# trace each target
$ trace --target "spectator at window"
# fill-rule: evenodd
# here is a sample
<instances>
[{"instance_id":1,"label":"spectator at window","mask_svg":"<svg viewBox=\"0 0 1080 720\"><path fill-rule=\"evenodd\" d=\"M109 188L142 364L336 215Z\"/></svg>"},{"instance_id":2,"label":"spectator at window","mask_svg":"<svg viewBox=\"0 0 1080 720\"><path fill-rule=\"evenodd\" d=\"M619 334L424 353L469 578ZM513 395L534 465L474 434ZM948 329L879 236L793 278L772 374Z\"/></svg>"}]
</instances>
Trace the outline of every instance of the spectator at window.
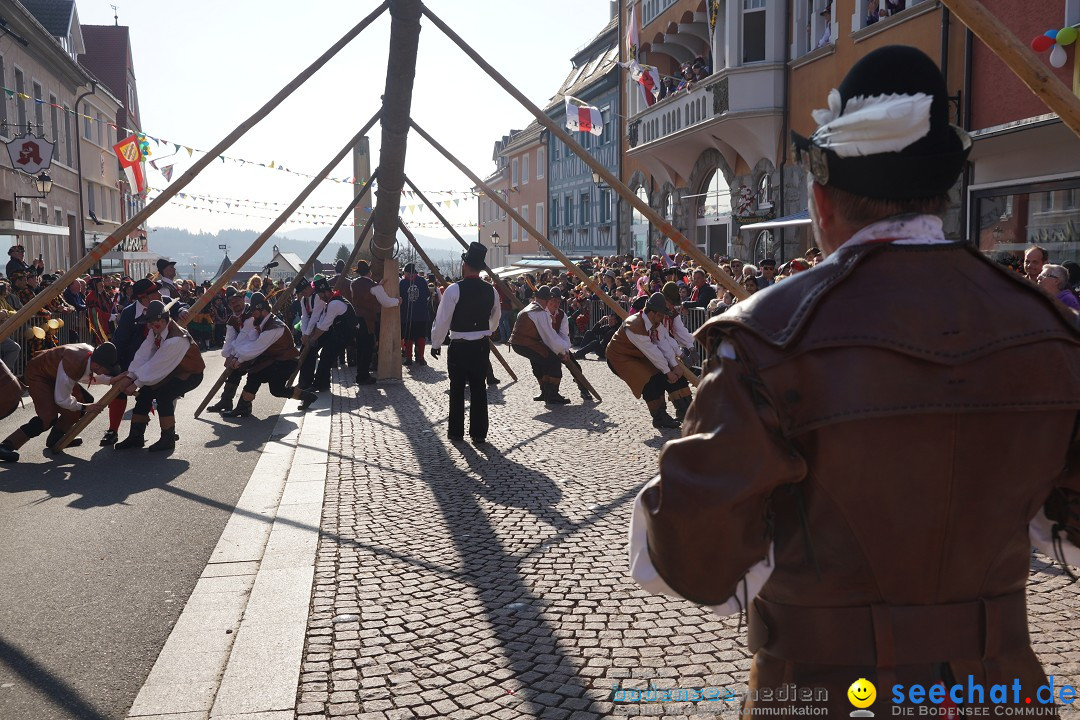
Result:
<instances>
[{"instance_id":1,"label":"spectator at window","mask_svg":"<svg viewBox=\"0 0 1080 720\"><path fill-rule=\"evenodd\" d=\"M878 0L867 0L867 15L865 25L869 26L878 22L882 13L882 12L879 8Z\"/></svg>"},{"instance_id":2,"label":"spectator at window","mask_svg":"<svg viewBox=\"0 0 1080 720\"><path fill-rule=\"evenodd\" d=\"M823 19L824 29L822 35L814 48L820 48L831 43L831 3L826 5L825 9L819 14Z\"/></svg>"}]
</instances>

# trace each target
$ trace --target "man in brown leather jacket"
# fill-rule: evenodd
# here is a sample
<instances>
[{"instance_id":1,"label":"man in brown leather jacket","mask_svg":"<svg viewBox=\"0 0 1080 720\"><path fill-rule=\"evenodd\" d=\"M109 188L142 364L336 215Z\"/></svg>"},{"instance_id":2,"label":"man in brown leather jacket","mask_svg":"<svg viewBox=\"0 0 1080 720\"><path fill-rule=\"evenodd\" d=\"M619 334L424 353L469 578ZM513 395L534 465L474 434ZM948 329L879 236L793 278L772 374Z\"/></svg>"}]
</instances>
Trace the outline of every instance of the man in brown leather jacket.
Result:
<instances>
[{"instance_id":1,"label":"man in brown leather jacket","mask_svg":"<svg viewBox=\"0 0 1080 720\"><path fill-rule=\"evenodd\" d=\"M1080 564L1080 339L1076 314L983 257L969 244L946 241L939 217L971 146L966 133L948 123L947 89L934 63L915 48L891 46L866 55L830 95L828 110L814 113L819 128L810 138L794 137L799 156L808 160L813 227L827 260L754 295L705 325L697 335L710 351L710 364L683 426L683 438L667 444L660 458L660 474L639 494L630 531L633 576L648 590L684 597L724 614L748 611L749 646L754 653L746 712L775 713L781 707L814 705L774 691L786 685L827 690L828 717L847 717L856 706L885 718L918 705L944 717L950 702L969 710L1005 705L1052 714L1050 704L1069 699L1052 690L1029 643L1025 595L1032 544L1064 563ZM857 681L875 684L877 697L856 705L846 693ZM1020 367L1030 382L1005 383Z\"/></svg>"}]
</instances>

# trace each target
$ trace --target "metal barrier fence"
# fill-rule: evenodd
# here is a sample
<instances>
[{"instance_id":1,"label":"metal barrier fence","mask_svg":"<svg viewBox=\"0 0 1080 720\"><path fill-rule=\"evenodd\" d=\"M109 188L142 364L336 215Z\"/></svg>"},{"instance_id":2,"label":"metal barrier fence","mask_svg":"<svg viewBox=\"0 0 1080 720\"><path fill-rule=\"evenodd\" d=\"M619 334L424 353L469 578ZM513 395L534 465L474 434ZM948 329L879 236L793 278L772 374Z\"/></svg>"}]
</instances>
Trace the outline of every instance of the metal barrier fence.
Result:
<instances>
[{"instance_id":1,"label":"metal barrier fence","mask_svg":"<svg viewBox=\"0 0 1080 720\"><path fill-rule=\"evenodd\" d=\"M20 345L21 349L11 370L17 376L22 376L27 362L40 341L36 342L32 334L32 328L39 327L46 331L50 319L62 320L64 325L53 332L57 345L61 345L80 342L93 344L87 321L86 313L78 312L66 312L64 313L52 313L48 316L38 315L15 331L11 333L9 337Z\"/></svg>"}]
</instances>

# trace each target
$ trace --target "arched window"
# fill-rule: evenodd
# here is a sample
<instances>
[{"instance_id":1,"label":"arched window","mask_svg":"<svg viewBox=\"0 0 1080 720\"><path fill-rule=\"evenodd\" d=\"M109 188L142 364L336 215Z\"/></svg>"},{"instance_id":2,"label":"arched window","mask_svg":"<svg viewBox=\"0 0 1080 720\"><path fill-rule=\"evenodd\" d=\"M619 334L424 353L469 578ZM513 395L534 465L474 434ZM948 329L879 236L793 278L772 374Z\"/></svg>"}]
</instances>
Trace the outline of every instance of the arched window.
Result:
<instances>
[{"instance_id":1,"label":"arched window","mask_svg":"<svg viewBox=\"0 0 1080 720\"><path fill-rule=\"evenodd\" d=\"M699 217L706 218L716 217L731 213L731 195L730 190L722 172L718 169L714 171L701 192Z\"/></svg>"},{"instance_id":2,"label":"arched window","mask_svg":"<svg viewBox=\"0 0 1080 720\"><path fill-rule=\"evenodd\" d=\"M673 201L672 194L670 193L665 195L662 205L662 217L667 221L671 222L673 218Z\"/></svg>"},{"instance_id":3,"label":"arched window","mask_svg":"<svg viewBox=\"0 0 1080 720\"><path fill-rule=\"evenodd\" d=\"M647 217L633 207L631 223L632 249L636 257L649 258L649 245L650 225ZM648 191L642 186L636 190L637 197L647 204L649 203Z\"/></svg>"},{"instance_id":4,"label":"arched window","mask_svg":"<svg viewBox=\"0 0 1080 720\"><path fill-rule=\"evenodd\" d=\"M763 230L756 236L752 255L755 265L765 258L775 258L774 251L774 236L772 232L768 230Z\"/></svg>"},{"instance_id":5,"label":"arched window","mask_svg":"<svg viewBox=\"0 0 1080 720\"><path fill-rule=\"evenodd\" d=\"M770 209L773 203L772 198L770 176L766 172L759 181L757 196L758 209Z\"/></svg>"}]
</instances>

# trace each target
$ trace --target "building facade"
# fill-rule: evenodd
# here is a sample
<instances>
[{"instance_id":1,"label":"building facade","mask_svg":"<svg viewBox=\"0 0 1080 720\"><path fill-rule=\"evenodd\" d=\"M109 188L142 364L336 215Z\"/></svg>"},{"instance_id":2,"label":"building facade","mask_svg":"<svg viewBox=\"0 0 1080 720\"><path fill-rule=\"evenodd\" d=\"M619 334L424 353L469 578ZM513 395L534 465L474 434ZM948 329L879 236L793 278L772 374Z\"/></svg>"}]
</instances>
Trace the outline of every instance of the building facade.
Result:
<instances>
[{"instance_id":1,"label":"building facade","mask_svg":"<svg viewBox=\"0 0 1080 720\"><path fill-rule=\"evenodd\" d=\"M506 160L508 183L507 199L511 206L542 235L547 239L547 212L548 194L547 171L547 133L538 122L533 122L524 130L510 136L509 144L503 149L502 154ZM504 241L507 251L505 264L512 264L526 256L547 252L536 238L512 219L508 219L508 235Z\"/></svg>"},{"instance_id":2,"label":"building facade","mask_svg":"<svg viewBox=\"0 0 1080 720\"><path fill-rule=\"evenodd\" d=\"M490 268L497 268L508 264L510 229L508 214L479 188L472 189L478 194L478 241L488 249L487 263ZM503 156L503 150L509 143L514 134L521 131L511 130L509 134L494 143L492 157L496 170L483 181L503 200L507 200L509 195L509 169L507 158Z\"/></svg>"},{"instance_id":3,"label":"building facade","mask_svg":"<svg viewBox=\"0 0 1080 720\"><path fill-rule=\"evenodd\" d=\"M5 33L11 41L0 46L0 80L5 90L0 107L0 133L5 144L28 132L55 144L48 172L53 185L44 198L34 185L34 177L5 162L0 163L0 243L26 245L28 260L41 256L48 271L65 270L86 253L79 234L80 190L88 187L86 180L97 169L104 169L93 176L95 207L102 208L102 222L116 221L120 215L120 196L116 186L117 162L112 148L116 134L109 126L119 106L117 98L103 92L93 105L81 104L77 112L91 116L88 121L76 113L76 99L89 90L95 78L77 63L77 57L85 48L74 0L26 0L22 3L0 0L0 15L6 20ZM80 182L79 161L85 171Z\"/></svg>"},{"instance_id":4,"label":"building facade","mask_svg":"<svg viewBox=\"0 0 1080 720\"><path fill-rule=\"evenodd\" d=\"M122 100L115 116L117 135L122 138L141 131L137 84L134 67L129 28L117 25L109 26L85 25L82 30L86 52L79 56L80 62L97 77L113 96ZM103 272L120 272L139 278L154 270L157 254L149 252L144 225L132 230L127 237L102 259ZM121 204L118 222L125 222L145 206L145 197L129 186L125 173L118 172L118 188ZM103 239L100 234L105 228L97 227L90 220L91 240Z\"/></svg>"},{"instance_id":5,"label":"building facade","mask_svg":"<svg viewBox=\"0 0 1080 720\"><path fill-rule=\"evenodd\" d=\"M548 239L567 255L614 255L618 250L618 218L616 196L612 189L594 181L591 169L555 136L548 134L546 145L547 166L546 173L547 189ZM598 135L582 132L573 133L575 140L607 169L618 177L620 156L618 115L619 109L618 21L613 17L606 27L572 58L572 69L559 90L545 108L545 113L562 127L566 124L565 105L567 96L574 97L599 110L602 121L602 133Z\"/></svg>"}]
</instances>

